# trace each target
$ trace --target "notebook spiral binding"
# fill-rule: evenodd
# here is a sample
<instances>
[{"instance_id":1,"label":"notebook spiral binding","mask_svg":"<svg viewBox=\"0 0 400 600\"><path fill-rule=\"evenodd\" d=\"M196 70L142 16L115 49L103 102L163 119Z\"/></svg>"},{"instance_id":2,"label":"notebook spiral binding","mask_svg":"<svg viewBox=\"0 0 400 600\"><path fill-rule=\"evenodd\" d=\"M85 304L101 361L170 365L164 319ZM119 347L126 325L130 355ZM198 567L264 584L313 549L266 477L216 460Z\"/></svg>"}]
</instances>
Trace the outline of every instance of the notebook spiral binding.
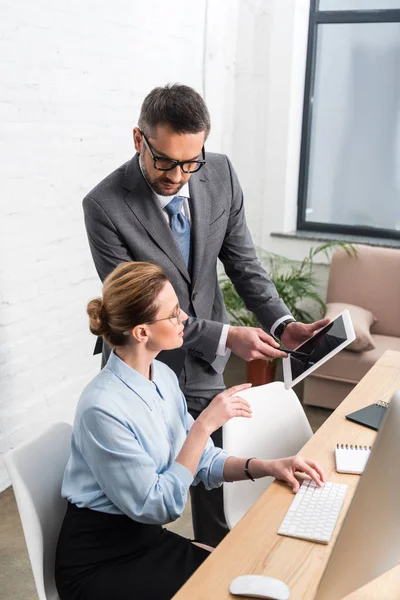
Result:
<instances>
[{"instance_id":1,"label":"notebook spiral binding","mask_svg":"<svg viewBox=\"0 0 400 600\"><path fill-rule=\"evenodd\" d=\"M389 404L389 403L381 400L375 403L378 406L385 407L383 408L388 408Z\"/></svg>"},{"instance_id":2,"label":"notebook spiral binding","mask_svg":"<svg viewBox=\"0 0 400 600\"><path fill-rule=\"evenodd\" d=\"M354 444L341 444L337 443L336 447L338 448L336 449L346 449L365 450L370 450L373 448L370 446Z\"/></svg>"}]
</instances>

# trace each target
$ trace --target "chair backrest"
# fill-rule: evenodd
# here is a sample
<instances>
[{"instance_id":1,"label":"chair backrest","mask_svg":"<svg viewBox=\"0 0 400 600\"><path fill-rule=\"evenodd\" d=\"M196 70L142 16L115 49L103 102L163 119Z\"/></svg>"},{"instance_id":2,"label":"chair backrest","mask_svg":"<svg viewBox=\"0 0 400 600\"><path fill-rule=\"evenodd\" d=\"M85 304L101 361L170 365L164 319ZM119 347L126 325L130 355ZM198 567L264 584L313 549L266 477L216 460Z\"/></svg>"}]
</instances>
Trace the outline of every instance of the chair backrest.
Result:
<instances>
[{"instance_id":1,"label":"chair backrest","mask_svg":"<svg viewBox=\"0 0 400 600\"><path fill-rule=\"evenodd\" d=\"M327 302L338 302L356 305L371 311L378 320L371 328L372 333L400 337L400 249L376 247L361 245L357 245L357 256L350 256L341 248L335 249L330 268L327 292Z\"/></svg>"},{"instance_id":2,"label":"chair backrest","mask_svg":"<svg viewBox=\"0 0 400 600\"><path fill-rule=\"evenodd\" d=\"M39 600L59 600L54 579L55 551L59 533L66 508L66 501L61 498L61 488L64 472L70 453L72 427L66 423L56 423L38 437L23 444L5 454L4 458L14 490L28 551Z\"/></svg>"},{"instance_id":3,"label":"chair backrest","mask_svg":"<svg viewBox=\"0 0 400 600\"><path fill-rule=\"evenodd\" d=\"M300 402L292 389L286 390L282 382L276 382L256 387L240 393L250 404L252 408L252 419L239 417L229 420L223 427L223 448L231 455L246 458L253 457L268 459L279 458L296 454L312 436L312 430ZM224 508L227 524L231 528L238 522L273 481L273 477L266 477L252 482L248 480L230 483L224 483Z\"/></svg>"}]
</instances>

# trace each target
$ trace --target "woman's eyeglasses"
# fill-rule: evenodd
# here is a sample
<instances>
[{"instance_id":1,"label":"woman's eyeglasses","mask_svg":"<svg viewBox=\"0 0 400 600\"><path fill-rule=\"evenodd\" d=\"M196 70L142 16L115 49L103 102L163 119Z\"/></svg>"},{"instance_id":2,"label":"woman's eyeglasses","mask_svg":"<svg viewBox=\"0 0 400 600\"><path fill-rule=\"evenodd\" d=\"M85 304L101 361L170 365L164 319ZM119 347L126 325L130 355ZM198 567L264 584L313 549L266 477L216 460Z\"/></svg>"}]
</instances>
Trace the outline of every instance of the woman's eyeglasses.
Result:
<instances>
[{"instance_id":1,"label":"woman's eyeglasses","mask_svg":"<svg viewBox=\"0 0 400 600\"><path fill-rule=\"evenodd\" d=\"M152 324L157 322L166 320L170 320L173 325L179 325L183 322L182 321L180 313L180 309L178 309L178 311L172 315L169 316L164 318L152 320L153 321L148 321L147 324Z\"/></svg>"},{"instance_id":2,"label":"woman's eyeglasses","mask_svg":"<svg viewBox=\"0 0 400 600\"><path fill-rule=\"evenodd\" d=\"M183 323L181 316L181 312L179 308L175 313L167 317L156 319L155 319L144 323L147 324L153 324L161 321L168 320L175 326L180 325ZM127 336L131 335L131 330L123 331L123 335Z\"/></svg>"}]
</instances>

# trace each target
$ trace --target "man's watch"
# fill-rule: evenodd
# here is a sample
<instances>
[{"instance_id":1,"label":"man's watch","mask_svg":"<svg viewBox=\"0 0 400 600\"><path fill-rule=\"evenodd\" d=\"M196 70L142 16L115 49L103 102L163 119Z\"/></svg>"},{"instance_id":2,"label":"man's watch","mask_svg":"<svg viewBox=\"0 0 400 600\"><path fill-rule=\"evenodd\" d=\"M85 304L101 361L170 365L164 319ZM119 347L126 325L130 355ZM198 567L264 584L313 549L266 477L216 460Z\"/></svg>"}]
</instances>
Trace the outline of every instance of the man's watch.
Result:
<instances>
[{"instance_id":1,"label":"man's watch","mask_svg":"<svg viewBox=\"0 0 400 600\"><path fill-rule=\"evenodd\" d=\"M276 337L280 340L283 333L286 327L289 323L296 322L296 320L292 318L289 318L279 324L276 328L274 333L274 337Z\"/></svg>"}]
</instances>

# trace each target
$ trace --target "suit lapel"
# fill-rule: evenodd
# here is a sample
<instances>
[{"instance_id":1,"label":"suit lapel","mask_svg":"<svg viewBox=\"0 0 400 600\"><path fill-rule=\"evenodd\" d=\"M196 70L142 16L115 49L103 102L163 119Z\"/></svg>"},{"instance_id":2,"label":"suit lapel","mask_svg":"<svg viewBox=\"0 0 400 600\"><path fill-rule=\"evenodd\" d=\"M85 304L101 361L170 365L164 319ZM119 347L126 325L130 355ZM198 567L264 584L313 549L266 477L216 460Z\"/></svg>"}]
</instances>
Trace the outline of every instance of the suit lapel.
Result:
<instances>
[{"instance_id":1,"label":"suit lapel","mask_svg":"<svg viewBox=\"0 0 400 600\"><path fill-rule=\"evenodd\" d=\"M190 206L192 223L193 245L192 278L192 288L194 288L196 281L201 269L201 266L206 244L207 228L209 221L209 213L210 209L209 200L206 193L206 187L207 179L199 173L199 175L195 175L189 180L190 198Z\"/></svg>"},{"instance_id":2,"label":"suit lapel","mask_svg":"<svg viewBox=\"0 0 400 600\"><path fill-rule=\"evenodd\" d=\"M168 256L188 282L190 282L190 277L185 262L159 204L156 197L152 192L141 172L138 160L138 155L135 155L127 165L123 185L130 192L123 200L152 238L155 244Z\"/></svg>"}]
</instances>

